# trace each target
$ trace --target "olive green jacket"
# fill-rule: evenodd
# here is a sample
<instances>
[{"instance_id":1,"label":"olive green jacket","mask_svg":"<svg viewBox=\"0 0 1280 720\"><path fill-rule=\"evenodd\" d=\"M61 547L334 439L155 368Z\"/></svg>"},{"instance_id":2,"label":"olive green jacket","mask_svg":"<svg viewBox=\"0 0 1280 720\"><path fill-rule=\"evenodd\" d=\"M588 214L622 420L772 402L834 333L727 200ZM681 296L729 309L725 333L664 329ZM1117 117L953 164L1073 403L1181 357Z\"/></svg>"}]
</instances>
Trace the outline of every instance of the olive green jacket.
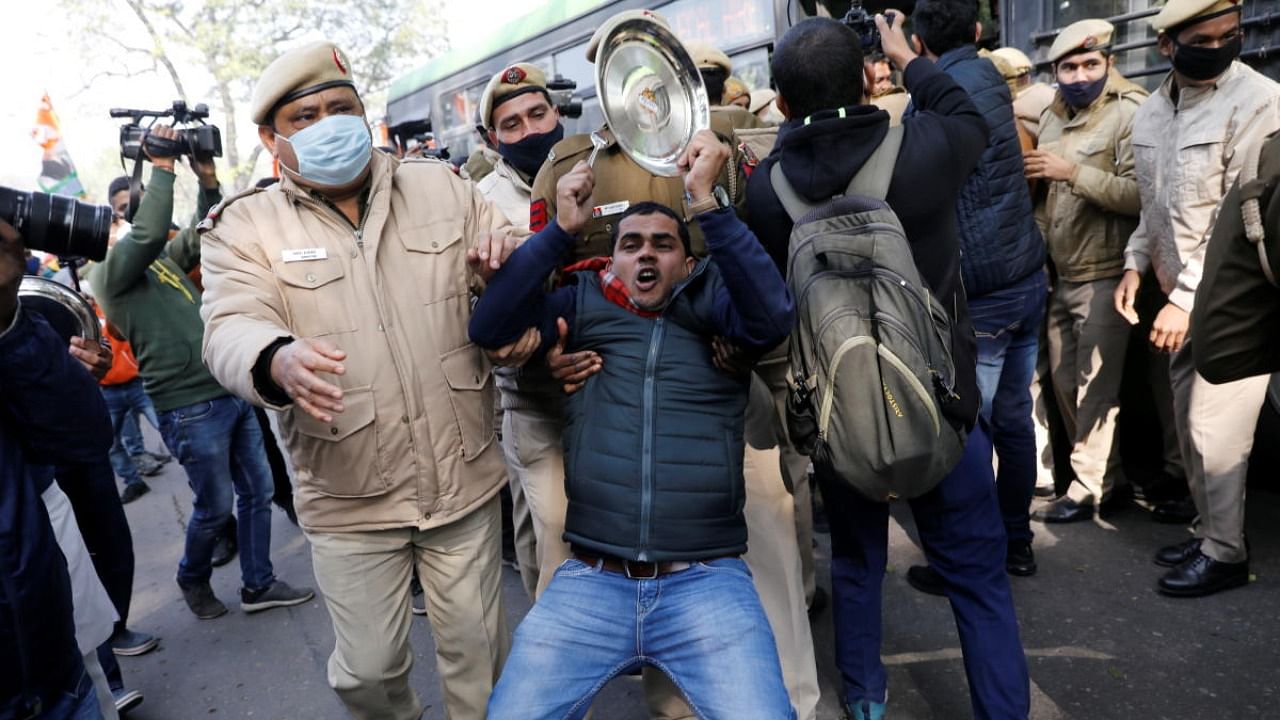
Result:
<instances>
[{"instance_id":1,"label":"olive green jacket","mask_svg":"<svg viewBox=\"0 0 1280 720\"><path fill-rule=\"evenodd\" d=\"M1139 192L1130 137L1133 117L1148 93L1112 70L1102 94L1089 107L1077 112L1068 106L1059 92L1041 116L1038 147L1076 164L1069 180L1046 182L1037 195L1036 218L1059 277L1070 282L1087 282L1121 275L1124 271L1124 249L1137 223L1140 209Z\"/></svg>"}]
</instances>

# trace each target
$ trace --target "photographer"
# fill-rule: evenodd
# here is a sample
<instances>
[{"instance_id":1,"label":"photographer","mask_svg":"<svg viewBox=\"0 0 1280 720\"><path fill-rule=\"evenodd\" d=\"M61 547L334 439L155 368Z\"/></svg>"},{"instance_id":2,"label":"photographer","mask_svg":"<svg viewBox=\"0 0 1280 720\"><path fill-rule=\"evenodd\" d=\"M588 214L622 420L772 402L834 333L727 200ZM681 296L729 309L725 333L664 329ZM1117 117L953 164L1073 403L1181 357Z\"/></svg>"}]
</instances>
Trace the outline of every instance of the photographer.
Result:
<instances>
[{"instance_id":1,"label":"photographer","mask_svg":"<svg viewBox=\"0 0 1280 720\"><path fill-rule=\"evenodd\" d=\"M94 462L104 457L112 439L106 411L92 377L80 366L56 332L40 316L20 310L17 293L25 267L21 240L10 225L0 220L0 482L0 608L0 648L0 717L47 718L101 718L98 701L76 644L70 578L41 497L52 485L52 475L36 466L60 462Z\"/></svg>"},{"instance_id":2,"label":"photographer","mask_svg":"<svg viewBox=\"0 0 1280 720\"><path fill-rule=\"evenodd\" d=\"M232 511L232 487L238 497L238 530L242 576L241 607L247 612L303 603L314 595L310 590L298 590L275 578L269 557L272 483L260 429L249 405L227 394L201 363L200 346L204 328L200 317L201 291L187 275L200 261L200 245L193 226L183 229L170 241L175 158L159 156L144 142L143 150L154 166L148 189L134 216L132 229L111 248L105 260L94 268L90 278L106 317L122 331L134 349L148 395L159 413L162 437L187 472L194 494L193 509L177 580L190 610L203 620L223 615L227 608L215 597L209 584L214 547ZM191 159L200 187L196 221L221 199L213 159ZM178 138L177 130L156 126L149 132L163 141Z\"/></svg>"}]
</instances>

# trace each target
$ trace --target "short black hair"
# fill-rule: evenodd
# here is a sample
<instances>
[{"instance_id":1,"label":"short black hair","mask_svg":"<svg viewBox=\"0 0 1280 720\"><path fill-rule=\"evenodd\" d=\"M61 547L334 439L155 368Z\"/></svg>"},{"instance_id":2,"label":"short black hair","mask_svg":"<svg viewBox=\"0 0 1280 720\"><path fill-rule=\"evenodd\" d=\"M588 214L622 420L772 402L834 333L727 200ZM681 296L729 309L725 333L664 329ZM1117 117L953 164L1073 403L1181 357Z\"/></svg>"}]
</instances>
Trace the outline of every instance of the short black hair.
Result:
<instances>
[{"instance_id":1,"label":"short black hair","mask_svg":"<svg viewBox=\"0 0 1280 720\"><path fill-rule=\"evenodd\" d=\"M771 63L771 68L779 95L784 99L792 118L803 118L820 111L861 104L863 92L863 55L860 39L855 31L838 21L828 18L808 18L794 25L777 44Z\"/></svg>"},{"instance_id":2,"label":"short black hair","mask_svg":"<svg viewBox=\"0 0 1280 720\"><path fill-rule=\"evenodd\" d=\"M110 202L111 198L117 193L123 191L127 191L130 189L131 177L122 175L113 179L110 183L106 201Z\"/></svg>"},{"instance_id":3,"label":"short black hair","mask_svg":"<svg viewBox=\"0 0 1280 720\"><path fill-rule=\"evenodd\" d=\"M912 18L914 33L925 45L930 53L940 56L949 51L961 47L974 44L978 17L977 6L975 0L931 0L918 6Z\"/></svg>"},{"instance_id":4,"label":"short black hair","mask_svg":"<svg viewBox=\"0 0 1280 720\"><path fill-rule=\"evenodd\" d=\"M723 103L724 88L728 75L720 66L708 68L700 68L700 72L709 100L713 106L720 105Z\"/></svg>"},{"instance_id":5,"label":"short black hair","mask_svg":"<svg viewBox=\"0 0 1280 720\"><path fill-rule=\"evenodd\" d=\"M643 201L632 205L627 209L613 226L610 241L610 253L615 248L623 221L632 216L659 214L669 217L676 222L678 229L678 235L688 257L693 257L690 232L687 224L680 215L665 205L652 201Z\"/></svg>"}]
</instances>

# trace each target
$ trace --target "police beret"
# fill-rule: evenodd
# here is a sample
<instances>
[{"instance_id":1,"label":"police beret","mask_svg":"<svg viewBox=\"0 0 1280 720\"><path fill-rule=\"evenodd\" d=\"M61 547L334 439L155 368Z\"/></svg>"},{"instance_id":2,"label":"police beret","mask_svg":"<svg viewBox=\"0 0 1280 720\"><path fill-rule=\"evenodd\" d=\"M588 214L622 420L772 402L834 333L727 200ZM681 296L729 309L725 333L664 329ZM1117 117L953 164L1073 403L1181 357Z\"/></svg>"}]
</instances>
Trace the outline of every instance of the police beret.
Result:
<instances>
[{"instance_id":1,"label":"police beret","mask_svg":"<svg viewBox=\"0 0 1280 720\"><path fill-rule=\"evenodd\" d=\"M992 51L992 56L1001 59L1012 74L1006 75L1006 79L1019 76L1031 71L1034 66L1030 60L1023 52L1016 48L1010 47L1003 47ZM998 63L996 67L1001 67Z\"/></svg>"},{"instance_id":2,"label":"police beret","mask_svg":"<svg viewBox=\"0 0 1280 720\"><path fill-rule=\"evenodd\" d=\"M997 55L992 51L984 49L978 51L979 57L986 58L992 63L1003 78L1007 79L1016 75L1012 68L1012 66L1004 56Z\"/></svg>"},{"instance_id":3,"label":"police beret","mask_svg":"<svg viewBox=\"0 0 1280 720\"><path fill-rule=\"evenodd\" d=\"M535 65L524 63L518 63L504 69L493 76L485 87L479 103L479 122L486 127L494 127L491 115L495 107L514 95L538 89L546 89L547 83L545 73Z\"/></svg>"},{"instance_id":4,"label":"police beret","mask_svg":"<svg viewBox=\"0 0 1280 720\"><path fill-rule=\"evenodd\" d=\"M750 94L751 101L748 110L753 114L757 113L768 105L773 102L776 97L776 92L771 89L766 88L752 91Z\"/></svg>"},{"instance_id":5,"label":"police beret","mask_svg":"<svg viewBox=\"0 0 1280 720\"><path fill-rule=\"evenodd\" d=\"M1047 56L1047 61L1056 62L1073 53L1081 51L1105 50L1111 46L1115 27L1103 19L1086 19L1074 23L1065 28L1054 41Z\"/></svg>"},{"instance_id":6,"label":"police beret","mask_svg":"<svg viewBox=\"0 0 1280 720\"><path fill-rule=\"evenodd\" d=\"M1158 32L1163 32L1169 29L1184 25L1193 20L1215 16L1240 9L1240 0L1169 0L1160 12L1150 20L1151 27Z\"/></svg>"},{"instance_id":7,"label":"police beret","mask_svg":"<svg viewBox=\"0 0 1280 720\"><path fill-rule=\"evenodd\" d=\"M343 86L354 87L350 64L345 54L335 45L325 40L306 44L286 52L269 64L259 78L254 90L251 105L252 121L260 126L270 124L272 114L280 106L304 96L332 87Z\"/></svg>"},{"instance_id":8,"label":"police beret","mask_svg":"<svg viewBox=\"0 0 1280 720\"><path fill-rule=\"evenodd\" d=\"M609 33L618 25L629 20L640 19L647 19L669 29L669 25L664 17L652 10L628 10L616 14L607 19L595 32L591 38L586 49L586 57L589 62L594 63L598 46Z\"/></svg>"},{"instance_id":9,"label":"police beret","mask_svg":"<svg viewBox=\"0 0 1280 720\"><path fill-rule=\"evenodd\" d=\"M700 70L718 68L728 75L732 72L732 64L728 57L723 51L708 43L696 40L684 41L685 46L696 65Z\"/></svg>"}]
</instances>

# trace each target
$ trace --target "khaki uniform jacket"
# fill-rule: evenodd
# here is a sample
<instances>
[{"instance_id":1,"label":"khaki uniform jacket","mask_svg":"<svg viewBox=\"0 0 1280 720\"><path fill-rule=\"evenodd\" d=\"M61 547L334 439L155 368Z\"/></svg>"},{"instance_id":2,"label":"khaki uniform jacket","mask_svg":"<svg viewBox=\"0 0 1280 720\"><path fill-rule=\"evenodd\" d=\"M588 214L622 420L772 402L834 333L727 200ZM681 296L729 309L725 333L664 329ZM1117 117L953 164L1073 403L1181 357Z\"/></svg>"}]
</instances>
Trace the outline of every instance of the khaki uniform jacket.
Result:
<instances>
[{"instance_id":1,"label":"khaki uniform jacket","mask_svg":"<svg viewBox=\"0 0 1280 720\"><path fill-rule=\"evenodd\" d=\"M1086 109L1074 113L1060 96L1045 110L1040 123L1039 147L1077 165L1069 181L1051 181L1037 199L1036 218L1059 277L1070 282L1087 282L1124 274L1124 250L1139 218L1140 202L1130 138L1133 116L1149 93L1112 70L1101 95Z\"/></svg>"},{"instance_id":2,"label":"khaki uniform jacket","mask_svg":"<svg viewBox=\"0 0 1280 720\"><path fill-rule=\"evenodd\" d=\"M493 386L487 357L468 338L471 298L479 280L468 271L464 255L482 232L507 230L508 222L441 161L401 161L375 150L371 170L371 191L360 229L287 178L270 189L239 196L214 209L202 225L204 281L204 362L229 391L258 405L273 407L255 385L251 371L263 350L280 337L324 338L346 352L345 374L328 378L343 388L345 410L330 423L319 422L295 406L281 408L281 427L296 470L296 503L300 524L309 531L363 531L407 527L427 529L459 520L493 496L505 481L505 466L495 440Z\"/></svg>"},{"instance_id":3,"label":"khaki uniform jacket","mask_svg":"<svg viewBox=\"0 0 1280 720\"><path fill-rule=\"evenodd\" d=\"M1016 117L1033 137L1038 138L1040 131L1040 122L1043 113L1050 104L1054 102L1057 95L1056 91L1047 84L1037 82L1016 93L1013 102L1014 111Z\"/></svg>"},{"instance_id":4,"label":"khaki uniform jacket","mask_svg":"<svg viewBox=\"0 0 1280 720\"><path fill-rule=\"evenodd\" d=\"M1132 141L1142 206L1140 222L1130 239L1125 254L1125 268L1143 272L1153 266L1162 289L1174 305L1191 312L1202 273L1206 242L1213 225L1217 206L1235 180L1244 162L1243 150L1257 143L1280 127L1280 86L1237 60L1214 85L1181 90L1176 105L1171 95L1172 73L1138 111L1133 122Z\"/></svg>"},{"instance_id":5,"label":"khaki uniform jacket","mask_svg":"<svg viewBox=\"0 0 1280 720\"><path fill-rule=\"evenodd\" d=\"M703 257L707 254L702 230L689 211L682 178L657 176L638 165L621 147L610 129L606 126L599 131L609 143L599 151L594 164L595 185L592 198L593 216L578 234L580 241L566 264L593 257L610 255L610 237L618 220L631 203L647 200L663 204L681 215L689 225L692 249L696 256ZM532 187L530 229L535 232L554 220L556 213L556 183L580 161L589 159L593 148L589 134L578 134L566 138L557 143L540 169ZM712 107L711 128L722 140L731 141L733 129L762 127L748 111L735 107ZM745 197L745 178L740 167L735 165L731 178L727 167L718 180L735 204L740 206Z\"/></svg>"},{"instance_id":6,"label":"khaki uniform jacket","mask_svg":"<svg viewBox=\"0 0 1280 720\"><path fill-rule=\"evenodd\" d=\"M477 182L477 188L483 197L501 210L515 228L527 233L530 219L529 206L532 189L519 173L501 158L494 165L492 171Z\"/></svg>"}]
</instances>

